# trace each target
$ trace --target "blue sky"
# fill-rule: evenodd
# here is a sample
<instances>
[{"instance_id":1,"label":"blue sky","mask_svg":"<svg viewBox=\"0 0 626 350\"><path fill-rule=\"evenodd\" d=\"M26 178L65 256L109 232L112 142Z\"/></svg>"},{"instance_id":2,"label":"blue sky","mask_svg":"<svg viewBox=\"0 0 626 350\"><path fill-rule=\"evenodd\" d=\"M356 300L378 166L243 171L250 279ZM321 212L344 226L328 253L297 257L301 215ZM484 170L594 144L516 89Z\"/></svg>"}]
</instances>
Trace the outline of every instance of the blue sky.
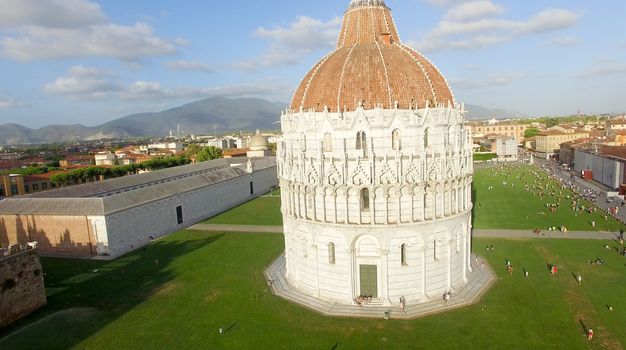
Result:
<instances>
[{"instance_id":1,"label":"blue sky","mask_svg":"<svg viewBox=\"0 0 626 350\"><path fill-rule=\"evenodd\" d=\"M136 112L158 111L210 96L251 96L286 102L310 67L333 48L343 13L350 1L261 1L69 0L0 0L0 123L17 123L32 127L54 124L74 124L95 125ZM503 108L532 116L574 114L579 108L584 113L626 112L626 31L623 26L626 0L526 0L386 0L392 10L402 41L421 51L438 66L449 81L458 100L491 108Z\"/></svg>"}]
</instances>

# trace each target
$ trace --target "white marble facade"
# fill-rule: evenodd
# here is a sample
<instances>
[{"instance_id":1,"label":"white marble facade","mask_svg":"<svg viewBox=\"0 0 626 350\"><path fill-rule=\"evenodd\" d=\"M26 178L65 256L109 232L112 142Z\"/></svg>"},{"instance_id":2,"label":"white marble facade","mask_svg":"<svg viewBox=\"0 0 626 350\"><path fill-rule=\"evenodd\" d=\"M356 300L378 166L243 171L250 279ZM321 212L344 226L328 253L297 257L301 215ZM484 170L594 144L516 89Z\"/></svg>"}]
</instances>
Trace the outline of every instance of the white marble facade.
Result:
<instances>
[{"instance_id":1,"label":"white marble facade","mask_svg":"<svg viewBox=\"0 0 626 350\"><path fill-rule=\"evenodd\" d=\"M468 277L471 246L471 186L473 169L470 133L463 127L464 113L462 105L440 105L423 109L376 109L339 113L304 111L286 111L281 117L283 137L278 145L277 162L282 201L288 282L294 287L315 297L350 304L360 295L372 296L372 304L397 304L402 296L409 303L425 302L464 285Z\"/></svg>"}]
</instances>

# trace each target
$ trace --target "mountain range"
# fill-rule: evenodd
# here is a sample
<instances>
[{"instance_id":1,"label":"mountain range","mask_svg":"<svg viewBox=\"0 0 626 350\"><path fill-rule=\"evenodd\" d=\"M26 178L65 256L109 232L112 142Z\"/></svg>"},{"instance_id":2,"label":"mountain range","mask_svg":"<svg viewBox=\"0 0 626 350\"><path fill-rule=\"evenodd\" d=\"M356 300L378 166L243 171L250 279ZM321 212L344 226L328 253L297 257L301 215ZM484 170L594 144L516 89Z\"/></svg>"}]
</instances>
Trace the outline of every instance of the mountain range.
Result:
<instances>
[{"instance_id":1,"label":"mountain range","mask_svg":"<svg viewBox=\"0 0 626 350\"><path fill-rule=\"evenodd\" d=\"M270 130L280 129L278 124L280 113L288 104L278 103L256 98L236 98L212 97L187 104L160 112L134 114L96 126L90 127L79 125L52 125L43 127L39 129L32 129L16 124L6 124L0 125L0 144L16 144L66 142L112 138L141 137L162 137L168 135L170 131L176 133L179 127L181 134L192 134L199 135L230 131L246 130L250 131L255 129ZM518 113L495 109L488 109L480 106L466 105L467 119L488 119L495 118L502 119L520 117Z\"/></svg>"}]
</instances>

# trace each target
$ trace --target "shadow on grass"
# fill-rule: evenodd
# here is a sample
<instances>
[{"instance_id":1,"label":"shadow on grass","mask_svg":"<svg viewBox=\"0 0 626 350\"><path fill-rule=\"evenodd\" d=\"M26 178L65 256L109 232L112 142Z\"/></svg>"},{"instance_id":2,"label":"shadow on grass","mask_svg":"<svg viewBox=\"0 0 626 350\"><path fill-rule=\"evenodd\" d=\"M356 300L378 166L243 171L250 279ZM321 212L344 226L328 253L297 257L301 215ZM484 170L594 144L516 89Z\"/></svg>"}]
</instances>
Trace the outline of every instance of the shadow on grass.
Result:
<instances>
[{"instance_id":1,"label":"shadow on grass","mask_svg":"<svg viewBox=\"0 0 626 350\"><path fill-rule=\"evenodd\" d=\"M150 297L162 287L176 278L177 274L169 266L176 258L208 245L219 239L224 235L215 235L201 239L178 241L166 239L149 244L145 250L138 250L111 261L102 261L48 258L41 259L46 277L46 292L48 296L48 305L27 317L0 331L0 349L17 349L54 348L65 349L73 347L93 335L113 321ZM55 339L54 344L50 344L49 339Z\"/></svg>"},{"instance_id":2,"label":"shadow on grass","mask_svg":"<svg viewBox=\"0 0 626 350\"><path fill-rule=\"evenodd\" d=\"M579 323L582 329L584 334L587 334L588 330L587 326L586 325L582 319L579 319Z\"/></svg>"}]
</instances>

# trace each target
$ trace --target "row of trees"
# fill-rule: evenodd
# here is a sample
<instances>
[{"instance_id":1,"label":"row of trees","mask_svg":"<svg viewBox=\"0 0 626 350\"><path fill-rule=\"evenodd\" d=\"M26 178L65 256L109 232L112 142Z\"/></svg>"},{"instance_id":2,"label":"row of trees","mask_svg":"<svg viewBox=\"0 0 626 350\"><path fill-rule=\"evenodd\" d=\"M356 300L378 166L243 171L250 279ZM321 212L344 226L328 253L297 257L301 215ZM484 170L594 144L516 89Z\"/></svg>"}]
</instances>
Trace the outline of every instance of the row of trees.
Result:
<instances>
[{"instance_id":1,"label":"row of trees","mask_svg":"<svg viewBox=\"0 0 626 350\"><path fill-rule=\"evenodd\" d=\"M176 156L168 157L157 157L147 161L138 164L134 164L115 166L110 168L94 166L90 167L77 169L66 173L53 174L50 179L51 181L62 185L75 184L85 182L96 181L100 179L107 179L120 177L128 175L136 174L140 171L150 171L168 168L188 164L191 162L188 157Z\"/></svg>"},{"instance_id":2,"label":"row of trees","mask_svg":"<svg viewBox=\"0 0 626 350\"><path fill-rule=\"evenodd\" d=\"M58 170L58 167L46 166L30 165L30 166L23 168L14 168L9 170L3 171L3 173L8 174L34 175L40 174L44 174L48 172Z\"/></svg>"}]
</instances>

